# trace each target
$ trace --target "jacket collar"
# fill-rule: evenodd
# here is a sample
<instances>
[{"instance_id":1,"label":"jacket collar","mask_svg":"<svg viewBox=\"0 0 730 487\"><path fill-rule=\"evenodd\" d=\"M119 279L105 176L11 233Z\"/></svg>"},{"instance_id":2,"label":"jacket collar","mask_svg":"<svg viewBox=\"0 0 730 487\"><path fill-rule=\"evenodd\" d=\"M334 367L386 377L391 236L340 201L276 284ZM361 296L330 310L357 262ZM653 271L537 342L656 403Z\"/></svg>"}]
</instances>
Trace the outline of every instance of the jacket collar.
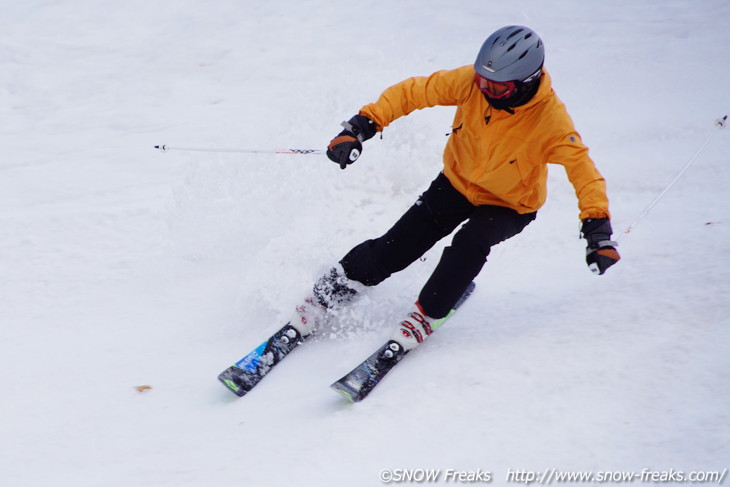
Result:
<instances>
[{"instance_id":1,"label":"jacket collar","mask_svg":"<svg viewBox=\"0 0 730 487\"><path fill-rule=\"evenodd\" d=\"M531 100L524 105L511 109L516 112L526 110L540 103L549 96L552 91L552 85L551 78L546 69L544 68L541 76L540 85L537 91Z\"/></svg>"}]
</instances>

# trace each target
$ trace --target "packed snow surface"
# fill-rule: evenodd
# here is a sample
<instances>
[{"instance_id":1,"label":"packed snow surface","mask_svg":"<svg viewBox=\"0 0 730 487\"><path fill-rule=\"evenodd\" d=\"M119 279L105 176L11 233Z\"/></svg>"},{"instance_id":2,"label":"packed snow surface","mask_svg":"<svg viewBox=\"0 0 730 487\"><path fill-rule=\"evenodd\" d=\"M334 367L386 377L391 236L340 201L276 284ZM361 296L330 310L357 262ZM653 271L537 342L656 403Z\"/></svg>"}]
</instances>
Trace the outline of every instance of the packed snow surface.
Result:
<instances>
[{"instance_id":1,"label":"packed snow surface","mask_svg":"<svg viewBox=\"0 0 730 487\"><path fill-rule=\"evenodd\" d=\"M730 110L730 4L725 0L446 2L416 0L359 2L190 0L166 1L27 0L3 3L0 19L0 385L0 484L7 486L377 486L383 469L430 469L491 472L493 485L506 485L510 471L722 471L730 465L730 130L717 130L712 123ZM364 402L352 406L327 387L383 343L409 308L449 239L344 310L313 342L296 351L249 395L239 400L217 382L216 375L280 328L319 275L356 244L385 232L437 175L454 108L441 107L415 112L367 143L360 161L343 171L323 156L155 151L154 145L218 148L324 148L346 120L390 85L408 77L470 64L487 35L507 24L529 25L543 37L553 83L607 182L617 238L706 143L689 170L621 242L622 261L599 278L586 270L574 192L560 166L551 167L548 203L522 235L494 248L473 296L447 324L403 361Z\"/></svg>"}]
</instances>

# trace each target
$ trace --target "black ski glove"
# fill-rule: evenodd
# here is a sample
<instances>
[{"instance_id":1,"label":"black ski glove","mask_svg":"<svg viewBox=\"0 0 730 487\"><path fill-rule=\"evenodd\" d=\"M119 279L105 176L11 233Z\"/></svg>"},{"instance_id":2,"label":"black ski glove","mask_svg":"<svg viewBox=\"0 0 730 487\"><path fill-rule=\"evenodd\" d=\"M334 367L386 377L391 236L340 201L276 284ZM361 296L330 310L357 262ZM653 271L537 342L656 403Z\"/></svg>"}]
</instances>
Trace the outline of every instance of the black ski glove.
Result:
<instances>
[{"instance_id":1,"label":"black ski glove","mask_svg":"<svg viewBox=\"0 0 730 487\"><path fill-rule=\"evenodd\" d=\"M345 129L333 139L328 146L327 155L329 159L340 165L341 169L345 169L347 165L355 162L362 152L362 142L371 138L376 134L376 126L371 120L364 116L360 115L355 115L347 122L343 122L342 125Z\"/></svg>"},{"instance_id":2,"label":"black ski glove","mask_svg":"<svg viewBox=\"0 0 730 487\"><path fill-rule=\"evenodd\" d=\"M583 219L581 234L587 240L586 261L591 271L600 275L604 274L606 270L620 260L620 256L615 247L618 245L616 241L611 241L612 229L609 219L605 218Z\"/></svg>"}]
</instances>

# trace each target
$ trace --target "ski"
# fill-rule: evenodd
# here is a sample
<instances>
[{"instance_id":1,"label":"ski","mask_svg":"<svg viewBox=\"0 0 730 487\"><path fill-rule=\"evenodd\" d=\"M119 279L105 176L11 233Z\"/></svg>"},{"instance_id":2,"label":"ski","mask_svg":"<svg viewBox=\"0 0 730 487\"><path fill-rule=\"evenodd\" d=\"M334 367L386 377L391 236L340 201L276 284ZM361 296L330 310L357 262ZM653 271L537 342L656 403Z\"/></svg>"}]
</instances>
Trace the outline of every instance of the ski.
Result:
<instances>
[{"instance_id":1,"label":"ski","mask_svg":"<svg viewBox=\"0 0 730 487\"><path fill-rule=\"evenodd\" d=\"M393 367L404 358L409 351L395 340L389 340L374 353L350 372L339 380L331 384L331 388L353 403L363 400ZM468 298L472 293L476 285L472 281L447 316L432 325L434 331L446 321Z\"/></svg>"},{"instance_id":2,"label":"ski","mask_svg":"<svg viewBox=\"0 0 730 487\"><path fill-rule=\"evenodd\" d=\"M306 339L288 322L267 340L237 362L219 374L218 379L230 390L239 397L244 396L266 376L281 360L302 343Z\"/></svg>"}]
</instances>

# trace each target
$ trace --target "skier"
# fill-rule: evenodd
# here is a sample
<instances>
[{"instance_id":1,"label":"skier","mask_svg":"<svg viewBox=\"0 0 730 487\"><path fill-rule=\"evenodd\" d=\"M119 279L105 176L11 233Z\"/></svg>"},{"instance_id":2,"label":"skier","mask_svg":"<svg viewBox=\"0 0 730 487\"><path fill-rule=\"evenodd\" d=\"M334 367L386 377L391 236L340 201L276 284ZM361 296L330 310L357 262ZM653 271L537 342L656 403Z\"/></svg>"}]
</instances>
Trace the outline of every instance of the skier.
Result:
<instances>
[{"instance_id":1,"label":"skier","mask_svg":"<svg viewBox=\"0 0 730 487\"><path fill-rule=\"evenodd\" d=\"M587 241L586 262L595 273L602 274L620 259L612 234L605 181L590 158L563 104L552 90L550 77L544 67L544 45L536 33L524 26L508 26L499 29L486 39L473 65L437 72L427 77L413 77L387 88L376 102L365 106L347 122L343 122L344 130L328 144L327 156L343 169L357 160L362 152L362 144L395 120L415 110L438 105L457 106L452 130L444 151L444 169L415 203L384 235L361 243L351 250L314 285L314 293L299 310L292 323L303 336L311 334L321 321L327 309L346 303L368 286L377 285L394 273L404 269L463 223L422 289L412 311L395 332L392 338L408 350L421 343L450 312L461 295L481 270L493 246L520 233L536 216L546 197L547 163L563 164L577 195L583 236Z\"/></svg>"}]
</instances>

